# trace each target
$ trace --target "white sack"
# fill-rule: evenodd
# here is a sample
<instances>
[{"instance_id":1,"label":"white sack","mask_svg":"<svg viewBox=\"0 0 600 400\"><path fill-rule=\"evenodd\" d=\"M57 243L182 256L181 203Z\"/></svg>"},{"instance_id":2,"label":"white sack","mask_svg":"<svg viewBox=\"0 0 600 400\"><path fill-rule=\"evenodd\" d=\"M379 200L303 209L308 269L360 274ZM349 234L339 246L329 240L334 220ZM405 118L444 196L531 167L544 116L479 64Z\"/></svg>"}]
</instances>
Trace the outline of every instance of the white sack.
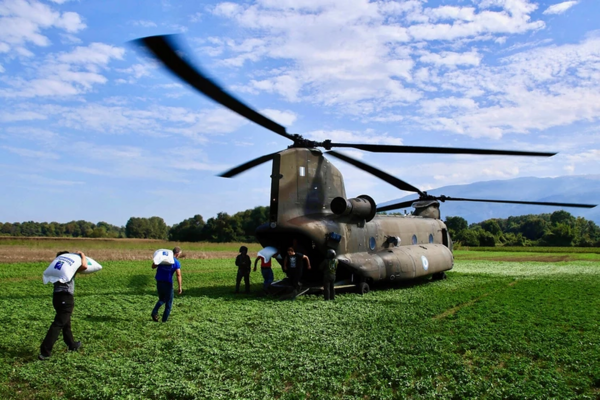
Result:
<instances>
[{"instance_id":1,"label":"white sack","mask_svg":"<svg viewBox=\"0 0 600 400\"><path fill-rule=\"evenodd\" d=\"M258 252L258 256L262 256L265 261L265 263L268 263L271 258L274 254L278 252L276 248L271 246L267 246Z\"/></svg>"},{"instance_id":2,"label":"white sack","mask_svg":"<svg viewBox=\"0 0 600 400\"><path fill-rule=\"evenodd\" d=\"M87 269L80 272L83 274L88 274L96 272L101 270L102 266L97 262L93 259L87 256L86 257L87 265Z\"/></svg>"},{"instance_id":3,"label":"white sack","mask_svg":"<svg viewBox=\"0 0 600 400\"><path fill-rule=\"evenodd\" d=\"M160 249L156 251L155 252L153 258L153 263L156 265L162 265L160 264L167 265L171 265L175 263L173 251L171 250L164 249Z\"/></svg>"},{"instance_id":4,"label":"white sack","mask_svg":"<svg viewBox=\"0 0 600 400\"><path fill-rule=\"evenodd\" d=\"M44 284L57 282L66 283L71 280L81 265L81 257L76 254L69 253L56 257L44 272L43 275L43 280Z\"/></svg>"}]
</instances>

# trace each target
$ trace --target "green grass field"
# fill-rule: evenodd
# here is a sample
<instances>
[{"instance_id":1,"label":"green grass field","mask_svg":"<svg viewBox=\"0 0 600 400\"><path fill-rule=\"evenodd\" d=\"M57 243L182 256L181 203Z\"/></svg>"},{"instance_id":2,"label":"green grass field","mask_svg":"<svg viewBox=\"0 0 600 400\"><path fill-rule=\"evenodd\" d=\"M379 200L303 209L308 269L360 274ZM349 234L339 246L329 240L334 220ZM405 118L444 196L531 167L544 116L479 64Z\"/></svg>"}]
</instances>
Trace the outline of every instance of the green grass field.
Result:
<instances>
[{"instance_id":1,"label":"green grass field","mask_svg":"<svg viewBox=\"0 0 600 400\"><path fill-rule=\"evenodd\" d=\"M233 294L235 270L232 260L184 260L182 266L184 294L176 297L170 321L165 324L152 322L149 314L156 300L153 272L146 261L106 261L101 272L76 278L76 304L73 320L74 337L85 345L79 353L67 353L61 339L56 343L52 360L38 361L39 346L54 315L51 300L52 287L42 285L41 275L48 263L0 264L0 398L13 399L217 399L330 399L400 399L407 398L474 399L600 399L600 266L597 261L543 262L506 262L482 260L459 260L447 280L391 286L379 286L365 296L349 293L338 295L335 302L325 302L318 296L305 296L292 301ZM253 290L257 293L262 282L258 271L252 274Z\"/></svg>"}]
</instances>

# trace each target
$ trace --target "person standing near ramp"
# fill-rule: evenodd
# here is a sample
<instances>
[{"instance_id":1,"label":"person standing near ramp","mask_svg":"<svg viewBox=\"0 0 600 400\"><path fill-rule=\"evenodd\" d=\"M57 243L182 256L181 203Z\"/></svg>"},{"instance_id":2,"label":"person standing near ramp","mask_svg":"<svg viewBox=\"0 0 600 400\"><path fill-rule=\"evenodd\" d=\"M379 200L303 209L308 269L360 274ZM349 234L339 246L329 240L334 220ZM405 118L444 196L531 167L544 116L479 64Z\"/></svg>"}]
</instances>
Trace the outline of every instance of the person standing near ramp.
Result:
<instances>
[{"instance_id":1,"label":"person standing near ramp","mask_svg":"<svg viewBox=\"0 0 600 400\"><path fill-rule=\"evenodd\" d=\"M255 259L253 272L256 272L257 268L257 264L260 259L261 269L261 273L263 277L263 289L265 294L266 294L270 285L274 281L274 276L272 268L272 259L278 255L276 248L272 247L266 247L258 252L257 258Z\"/></svg>"},{"instance_id":2,"label":"person standing near ramp","mask_svg":"<svg viewBox=\"0 0 600 400\"><path fill-rule=\"evenodd\" d=\"M182 251L180 247L175 247L173 250L173 263L164 263L156 264L157 261L153 262L152 269L157 269L155 277L157 284L157 290L159 299L151 313L152 318L155 322L159 321L158 313L161 306L165 305L162 317L162 322L166 322L171 312L174 295L173 284L173 274L177 274L178 290L178 294L182 294L182 278L180 268L182 268L178 259L181 255Z\"/></svg>"},{"instance_id":3,"label":"person standing near ramp","mask_svg":"<svg viewBox=\"0 0 600 400\"><path fill-rule=\"evenodd\" d=\"M326 257L319 266L323 273L324 300L334 300L335 296L335 292L334 285L336 278L336 272L338 264L338 260L336 258L336 252L332 249L328 249Z\"/></svg>"},{"instance_id":4,"label":"person standing near ramp","mask_svg":"<svg viewBox=\"0 0 600 400\"><path fill-rule=\"evenodd\" d=\"M236 280L236 286L235 293L239 293L239 288L242 278L244 278L245 288L245 292L246 294L250 293L250 281L251 261L250 257L247 255L248 249L246 246L241 246L239 250L240 254L236 258L235 264L238 268Z\"/></svg>"},{"instance_id":5,"label":"person standing near ramp","mask_svg":"<svg viewBox=\"0 0 600 400\"><path fill-rule=\"evenodd\" d=\"M306 261L308 270L312 269L311 268L310 261L308 257L301 253L296 252L293 247L289 247L287 251L288 256L285 258L283 268L285 272L287 272L291 282L294 294L298 293L300 289L300 281L302 274L303 266L303 262Z\"/></svg>"}]
</instances>

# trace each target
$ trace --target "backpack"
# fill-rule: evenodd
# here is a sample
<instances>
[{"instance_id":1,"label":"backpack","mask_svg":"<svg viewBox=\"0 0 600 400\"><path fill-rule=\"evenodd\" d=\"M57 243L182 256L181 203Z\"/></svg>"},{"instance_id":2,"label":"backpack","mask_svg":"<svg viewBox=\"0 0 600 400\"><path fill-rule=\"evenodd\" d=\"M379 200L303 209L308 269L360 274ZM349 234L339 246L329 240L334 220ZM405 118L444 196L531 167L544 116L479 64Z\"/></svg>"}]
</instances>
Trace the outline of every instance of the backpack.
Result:
<instances>
[{"instance_id":1,"label":"backpack","mask_svg":"<svg viewBox=\"0 0 600 400\"><path fill-rule=\"evenodd\" d=\"M335 273L337 269L338 264L338 260L334 259L330 259L332 260L327 260L327 262L326 271L330 273Z\"/></svg>"}]
</instances>

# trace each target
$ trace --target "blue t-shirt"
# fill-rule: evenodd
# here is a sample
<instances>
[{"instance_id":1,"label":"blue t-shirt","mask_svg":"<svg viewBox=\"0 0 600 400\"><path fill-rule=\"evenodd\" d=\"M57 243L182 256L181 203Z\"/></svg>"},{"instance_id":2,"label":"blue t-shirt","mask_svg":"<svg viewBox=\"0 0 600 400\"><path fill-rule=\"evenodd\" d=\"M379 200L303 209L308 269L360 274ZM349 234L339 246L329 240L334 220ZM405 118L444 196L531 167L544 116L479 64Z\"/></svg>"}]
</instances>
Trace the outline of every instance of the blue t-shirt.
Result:
<instances>
[{"instance_id":1,"label":"blue t-shirt","mask_svg":"<svg viewBox=\"0 0 600 400\"><path fill-rule=\"evenodd\" d=\"M163 281L173 283L172 277L176 270L180 269L180 264L177 258L174 258L175 263L171 265L167 264L168 265L158 265L156 275L155 277L156 281Z\"/></svg>"}]
</instances>

